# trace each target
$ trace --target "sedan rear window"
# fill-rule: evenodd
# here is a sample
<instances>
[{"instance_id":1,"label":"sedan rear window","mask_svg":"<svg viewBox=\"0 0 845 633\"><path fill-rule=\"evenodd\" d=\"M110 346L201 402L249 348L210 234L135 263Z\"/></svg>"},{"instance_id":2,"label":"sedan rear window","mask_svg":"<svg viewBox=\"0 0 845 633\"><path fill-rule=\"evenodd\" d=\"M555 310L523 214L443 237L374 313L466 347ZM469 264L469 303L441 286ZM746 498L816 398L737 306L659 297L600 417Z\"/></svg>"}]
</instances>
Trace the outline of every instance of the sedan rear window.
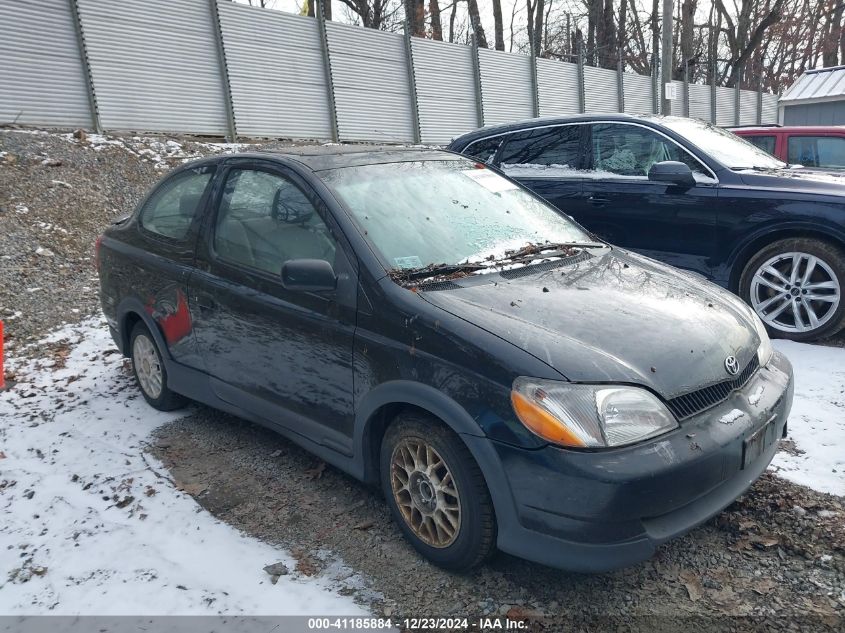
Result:
<instances>
[{"instance_id":1,"label":"sedan rear window","mask_svg":"<svg viewBox=\"0 0 845 633\"><path fill-rule=\"evenodd\" d=\"M568 217L518 185L477 163L466 160L391 163L334 169L320 174L352 213L354 219L390 268L418 268L434 264L454 264L483 261L503 256L506 250L517 249L529 244L542 244L548 242L568 243L590 241L589 235Z\"/></svg>"}]
</instances>

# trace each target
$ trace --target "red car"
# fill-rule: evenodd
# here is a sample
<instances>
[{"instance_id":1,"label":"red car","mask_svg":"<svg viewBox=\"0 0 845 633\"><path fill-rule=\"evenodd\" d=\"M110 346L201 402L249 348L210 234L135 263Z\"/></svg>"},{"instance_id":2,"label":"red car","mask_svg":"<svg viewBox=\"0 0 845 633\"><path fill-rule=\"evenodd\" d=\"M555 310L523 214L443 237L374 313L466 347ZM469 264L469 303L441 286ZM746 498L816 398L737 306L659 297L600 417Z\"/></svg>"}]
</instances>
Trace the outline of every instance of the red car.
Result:
<instances>
[{"instance_id":1,"label":"red car","mask_svg":"<svg viewBox=\"0 0 845 633\"><path fill-rule=\"evenodd\" d=\"M799 164L813 168L840 170L845 170L845 126L759 126L735 128L731 130L765 151L790 164Z\"/></svg>"}]
</instances>

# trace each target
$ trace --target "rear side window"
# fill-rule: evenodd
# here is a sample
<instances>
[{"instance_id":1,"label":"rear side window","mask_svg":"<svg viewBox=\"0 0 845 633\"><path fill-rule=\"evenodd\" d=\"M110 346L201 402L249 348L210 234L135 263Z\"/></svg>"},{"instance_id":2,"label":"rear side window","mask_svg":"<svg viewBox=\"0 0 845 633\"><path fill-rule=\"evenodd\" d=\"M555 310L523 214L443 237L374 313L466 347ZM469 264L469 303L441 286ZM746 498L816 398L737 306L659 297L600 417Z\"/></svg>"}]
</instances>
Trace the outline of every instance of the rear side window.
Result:
<instances>
[{"instance_id":1,"label":"rear side window","mask_svg":"<svg viewBox=\"0 0 845 633\"><path fill-rule=\"evenodd\" d=\"M811 136L790 136L788 140L788 163L799 164L810 167L833 168L845 168L845 138L839 137Z\"/></svg>"},{"instance_id":2,"label":"rear side window","mask_svg":"<svg viewBox=\"0 0 845 633\"><path fill-rule=\"evenodd\" d=\"M776 137L772 135L757 135L745 136L744 134L743 138L764 151L770 154L774 155L776 142Z\"/></svg>"},{"instance_id":3,"label":"rear side window","mask_svg":"<svg viewBox=\"0 0 845 633\"><path fill-rule=\"evenodd\" d=\"M509 137L500 157L501 168L511 176L560 176L573 175L578 168L581 143L581 126L570 126L572 125L523 131L516 133Z\"/></svg>"},{"instance_id":4,"label":"rear side window","mask_svg":"<svg viewBox=\"0 0 845 633\"><path fill-rule=\"evenodd\" d=\"M161 185L147 202L141 212L140 219L141 226L148 231L175 240L185 239L205 193L210 183L214 169L213 165L179 172Z\"/></svg>"},{"instance_id":5,"label":"rear side window","mask_svg":"<svg viewBox=\"0 0 845 633\"><path fill-rule=\"evenodd\" d=\"M484 163L492 163L494 157L504 137L498 136L473 142L464 150L464 154Z\"/></svg>"}]
</instances>

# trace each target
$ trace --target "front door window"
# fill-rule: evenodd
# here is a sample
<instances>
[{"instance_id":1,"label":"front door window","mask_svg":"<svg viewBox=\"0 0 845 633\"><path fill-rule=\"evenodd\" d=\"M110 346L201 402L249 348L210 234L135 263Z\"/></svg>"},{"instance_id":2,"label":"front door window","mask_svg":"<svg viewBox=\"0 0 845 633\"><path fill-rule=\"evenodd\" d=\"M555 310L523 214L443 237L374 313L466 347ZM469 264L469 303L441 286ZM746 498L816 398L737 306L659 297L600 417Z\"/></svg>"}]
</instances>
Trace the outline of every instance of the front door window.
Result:
<instances>
[{"instance_id":1,"label":"front door window","mask_svg":"<svg viewBox=\"0 0 845 633\"><path fill-rule=\"evenodd\" d=\"M640 126L614 123L595 124L592 129L591 164L594 175L609 177L622 176L632 178L647 179L650 168L656 163L666 161L676 161L684 163L689 167L698 182L712 182L712 178L705 170L701 163L685 150L669 139L652 130Z\"/></svg>"}]
</instances>

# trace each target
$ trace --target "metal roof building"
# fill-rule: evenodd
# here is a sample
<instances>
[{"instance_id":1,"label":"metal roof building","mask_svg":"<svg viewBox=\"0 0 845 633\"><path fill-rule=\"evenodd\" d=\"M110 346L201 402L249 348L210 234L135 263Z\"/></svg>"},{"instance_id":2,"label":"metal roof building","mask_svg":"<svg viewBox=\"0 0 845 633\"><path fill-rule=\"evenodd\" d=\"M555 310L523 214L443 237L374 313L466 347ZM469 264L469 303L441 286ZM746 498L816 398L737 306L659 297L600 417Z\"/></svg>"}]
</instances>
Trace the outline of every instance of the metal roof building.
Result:
<instances>
[{"instance_id":1,"label":"metal roof building","mask_svg":"<svg viewBox=\"0 0 845 633\"><path fill-rule=\"evenodd\" d=\"M837 66L810 70L801 75L779 100L779 121L785 125L845 125L845 66Z\"/></svg>"}]
</instances>

